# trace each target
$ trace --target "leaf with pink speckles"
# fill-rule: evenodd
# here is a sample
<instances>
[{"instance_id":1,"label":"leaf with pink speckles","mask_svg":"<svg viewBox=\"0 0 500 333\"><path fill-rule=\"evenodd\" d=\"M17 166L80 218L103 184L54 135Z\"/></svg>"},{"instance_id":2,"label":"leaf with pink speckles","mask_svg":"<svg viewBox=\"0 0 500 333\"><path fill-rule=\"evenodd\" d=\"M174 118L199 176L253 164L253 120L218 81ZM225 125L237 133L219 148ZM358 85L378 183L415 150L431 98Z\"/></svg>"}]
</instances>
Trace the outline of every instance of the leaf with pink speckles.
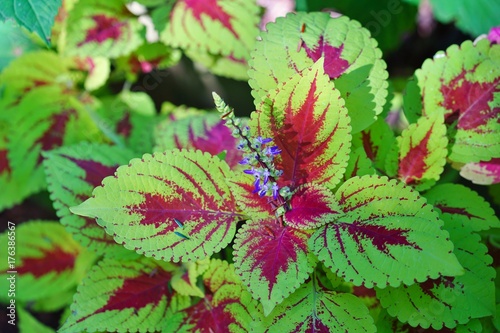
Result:
<instances>
[{"instance_id":1,"label":"leaf with pink speckles","mask_svg":"<svg viewBox=\"0 0 500 333\"><path fill-rule=\"evenodd\" d=\"M314 332L321 333L338 332L361 333L376 332L375 326L367 308L363 301L354 295L350 294L332 291L325 288L320 281L315 278L311 278L272 311L268 316L258 323L256 323L257 328L254 332L275 332L276 327L279 327L280 332L286 332L307 333Z\"/></svg>"},{"instance_id":2,"label":"leaf with pink speckles","mask_svg":"<svg viewBox=\"0 0 500 333\"><path fill-rule=\"evenodd\" d=\"M257 301L253 299L235 272L234 266L224 261L216 260L211 260L208 269L203 276L203 284L205 288L205 297L193 306L185 310L187 314L180 327L168 327L163 332L174 332L183 333L192 332L196 333L209 332L219 333L232 332L248 332L250 327L256 322L263 321L262 310Z\"/></svg>"},{"instance_id":3,"label":"leaf with pink speckles","mask_svg":"<svg viewBox=\"0 0 500 333\"><path fill-rule=\"evenodd\" d=\"M446 157L448 152L447 147L448 141L446 135L446 129L443 116L436 113L429 116L421 117L416 124L412 124L401 133L397 140L399 151L398 169L397 176L403 182L420 190L428 189L439 179L446 163Z\"/></svg>"},{"instance_id":4,"label":"leaf with pink speckles","mask_svg":"<svg viewBox=\"0 0 500 333\"><path fill-rule=\"evenodd\" d=\"M320 227L310 238L309 245L313 253L331 270L357 286L363 285L369 288L375 286L384 287L390 285L395 287L404 284L410 285L418 281L423 281L429 277L436 278L441 275L454 276L463 273L462 267L452 253L453 245L448 238L448 233L441 229L442 223L437 214L416 191L396 180L389 180L385 177L364 176L351 178L343 184L336 193L336 197L345 214L336 221Z\"/></svg>"},{"instance_id":5,"label":"leaf with pink speckles","mask_svg":"<svg viewBox=\"0 0 500 333\"><path fill-rule=\"evenodd\" d=\"M281 150L281 154L277 156L274 161L277 169L284 171L278 182L279 186L288 186L293 190L305 183L320 183L326 187L332 189L338 184L345 170L349 156L351 144L351 133L350 119L340 94L323 70L323 60L319 60L311 68L307 68L270 92L267 97L252 115L250 127L255 130L257 135L273 139L274 144Z\"/></svg>"},{"instance_id":6,"label":"leaf with pink speckles","mask_svg":"<svg viewBox=\"0 0 500 333\"><path fill-rule=\"evenodd\" d=\"M485 39L473 44L470 40L459 46L455 45L438 54L432 59L426 60L421 69L416 71L417 84L420 89L424 116L438 113L445 116L445 121L449 128L451 148L450 159L455 162L464 163L488 161L492 158L500 158L500 92L500 59L499 55L500 45L492 45Z\"/></svg>"},{"instance_id":7,"label":"leaf with pink speckles","mask_svg":"<svg viewBox=\"0 0 500 333\"><path fill-rule=\"evenodd\" d=\"M327 223L334 221L343 215L343 212L339 206L334 194L328 189L317 184L304 184L298 188L292 197L289 203L291 209L284 214L284 219L287 224L292 227L302 229L315 229Z\"/></svg>"},{"instance_id":8,"label":"leaf with pink speckles","mask_svg":"<svg viewBox=\"0 0 500 333\"><path fill-rule=\"evenodd\" d=\"M31 304L65 292L70 292L78 285L94 259L94 255L88 252L75 241L69 233L65 231L63 226L54 221L31 220L18 225L5 221L5 227L10 228L0 235L0 256L5 259L0 262L0 289L4 291L0 297L0 301L8 303L7 293L11 281L7 278L14 275L16 280L16 286L15 290L16 302L22 302L26 304ZM10 245L15 242L15 248Z\"/></svg>"},{"instance_id":9,"label":"leaf with pink speckles","mask_svg":"<svg viewBox=\"0 0 500 333\"><path fill-rule=\"evenodd\" d=\"M77 241L90 250L98 254L110 256L123 255L129 252L120 245L116 243L94 219L71 214L69 208L80 204L91 196L94 188L100 185L102 180L108 176L112 176L119 165L127 164L129 160L136 156L132 151L121 147L84 143L71 146L63 147L44 153L44 166L49 190L54 207L61 222Z\"/></svg>"},{"instance_id":10,"label":"leaf with pink speckles","mask_svg":"<svg viewBox=\"0 0 500 333\"><path fill-rule=\"evenodd\" d=\"M66 29L67 35L64 47L64 51L69 54L83 56L103 56L113 58L123 55L127 55L143 43L143 39L141 36L141 31L143 27L135 16L129 12L123 1L119 0L112 0L104 2L97 0L79 0L70 11L66 23Z\"/></svg>"},{"instance_id":11,"label":"leaf with pink speckles","mask_svg":"<svg viewBox=\"0 0 500 333\"><path fill-rule=\"evenodd\" d=\"M269 314L276 305L280 303L298 288L306 280L316 264L316 258L308 251L307 242L313 231L303 230L281 225L278 221L271 219L255 220L250 221L242 227L236 236L234 258L236 271L254 298L259 300L263 306L265 315Z\"/></svg>"},{"instance_id":12,"label":"leaf with pink speckles","mask_svg":"<svg viewBox=\"0 0 500 333\"><path fill-rule=\"evenodd\" d=\"M169 120L157 125L156 132L157 134L155 140L156 144L154 150L157 151L163 151L176 148L181 149L198 149L213 155L217 155L226 150L225 160L232 169L242 160L242 152L236 149L239 140L233 137L231 131L216 114L203 114L205 115L191 116L173 121Z\"/></svg>"},{"instance_id":13,"label":"leaf with pink speckles","mask_svg":"<svg viewBox=\"0 0 500 333\"><path fill-rule=\"evenodd\" d=\"M157 332L161 330L165 320L180 316L174 314L190 305L189 298L176 293L168 285L177 267L173 264L145 258L134 261L118 261L113 259L105 258L92 268L79 286L74 298L70 313L59 332L63 333L88 331L114 332L118 331L129 332Z\"/></svg>"},{"instance_id":14,"label":"leaf with pink speckles","mask_svg":"<svg viewBox=\"0 0 500 333\"><path fill-rule=\"evenodd\" d=\"M194 60L200 62L209 68L213 73L238 79L246 79L248 67L247 62L250 57L250 52L253 48L259 31L258 27L259 21L259 8L255 2L242 0L181 0L176 2L170 15L170 19L160 37L163 42L173 47L181 48Z\"/></svg>"},{"instance_id":15,"label":"leaf with pink speckles","mask_svg":"<svg viewBox=\"0 0 500 333\"><path fill-rule=\"evenodd\" d=\"M370 33L357 22L345 17L333 18L327 13L304 13L289 14L284 18L277 18L276 22L267 25L267 31L261 34L262 41L258 42L252 54L249 84L252 88L256 106L267 99L267 93L288 81L295 75L314 65L321 57L322 61L322 72L335 84L329 87L337 89L344 100L352 122L353 133L357 133L372 124L383 110L388 92L386 65L382 58L382 52L376 47L377 43L370 37Z\"/></svg>"},{"instance_id":16,"label":"leaf with pink speckles","mask_svg":"<svg viewBox=\"0 0 500 333\"><path fill-rule=\"evenodd\" d=\"M146 154L140 159L132 159L128 165L119 167L114 176L105 178L100 186L95 189L92 197L78 206L71 208L71 212L84 216L101 219L107 232L112 235L117 243L146 256L168 261L185 261L202 259L218 251L230 243L234 236L237 222L244 217L238 211L233 195L225 181L232 173L226 163L215 156L200 151L173 150L152 155Z\"/></svg>"}]
</instances>

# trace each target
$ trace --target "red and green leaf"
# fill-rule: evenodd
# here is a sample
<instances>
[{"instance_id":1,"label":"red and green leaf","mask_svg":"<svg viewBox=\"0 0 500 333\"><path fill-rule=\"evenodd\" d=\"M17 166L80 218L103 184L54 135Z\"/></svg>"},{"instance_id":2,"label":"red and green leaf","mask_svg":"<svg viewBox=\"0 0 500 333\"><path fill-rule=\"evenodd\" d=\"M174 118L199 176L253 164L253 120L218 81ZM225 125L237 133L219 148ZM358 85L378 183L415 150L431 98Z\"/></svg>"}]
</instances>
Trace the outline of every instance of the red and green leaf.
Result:
<instances>
[{"instance_id":1,"label":"red and green leaf","mask_svg":"<svg viewBox=\"0 0 500 333\"><path fill-rule=\"evenodd\" d=\"M257 328L254 332L273 332L279 327L280 332L301 332L305 333L312 332L324 333L333 332L376 332L375 326L367 308L359 298L353 295L345 293L339 293L326 289L314 277L298 289L281 304L276 307L263 321L255 324Z\"/></svg>"},{"instance_id":2,"label":"red and green leaf","mask_svg":"<svg viewBox=\"0 0 500 333\"><path fill-rule=\"evenodd\" d=\"M280 303L298 288L306 280L316 264L316 258L308 251L307 242L312 232L308 230L302 230L280 225L278 221L268 219L266 220L253 220L246 223L240 230L236 236L234 258L236 271L254 298L262 303L265 315L269 314L276 305Z\"/></svg>"},{"instance_id":3,"label":"red and green leaf","mask_svg":"<svg viewBox=\"0 0 500 333\"><path fill-rule=\"evenodd\" d=\"M446 163L447 149L446 127L442 115L436 113L432 115L420 118L418 122L406 128L397 139L399 150L398 178L408 185L411 185L421 190L428 188L434 184L440 177Z\"/></svg>"},{"instance_id":4,"label":"red and green leaf","mask_svg":"<svg viewBox=\"0 0 500 333\"><path fill-rule=\"evenodd\" d=\"M0 264L0 288L5 291L9 290L10 281L8 277L15 276L16 282L16 301L23 302L36 302L72 290L81 280L94 257L72 239L71 235L65 231L63 226L56 222L35 220L22 223L14 231L6 231L0 235L0 242L2 246L0 253L5 260ZM7 292L0 295L2 302L8 303ZM15 251L8 248L9 241L15 243ZM16 261L7 261L9 257Z\"/></svg>"},{"instance_id":5,"label":"red and green leaf","mask_svg":"<svg viewBox=\"0 0 500 333\"><path fill-rule=\"evenodd\" d=\"M359 132L374 122L381 112L386 101L388 84L386 80L388 76L385 62L381 60L382 53L376 46L376 42L371 38L369 32L357 22L350 20L346 17L333 18L327 13L299 13L288 14L286 18L277 18L276 23L267 25L267 33L261 33L262 41L258 42L252 55L249 85L252 87L256 106L266 99L267 93L275 89L303 70L309 68L321 58L322 62L322 70L335 84L335 88L339 90L352 120L353 133Z\"/></svg>"},{"instance_id":6,"label":"red and green leaf","mask_svg":"<svg viewBox=\"0 0 500 333\"><path fill-rule=\"evenodd\" d=\"M231 130L225 124L218 115L212 114L204 114L206 115L191 116L174 121L168 120L157 125L156 132L157 134L155 140L156 144L154 150L157 151L163 151L176 148L181 149L196 149L216 155L226 151L226 155L225 160L231 168L235 168L242 159L242 152L236 149L239 140L232 136Z\"/></svg>"},{"instance_id":7,"label":"red and green leaf","mask_svg":"<svg viewBox=\"0 0 500 333\"><path fill-rule=\"evenodd\" d=\"M79 286L71 307L71 313L59 331L63 333L85 331L89 332L102 331L152 332L161 330L163 323L168 317L171 321L174 313L190 305L188 297L179 295L170 289L168 285L177 267L173 264L145 258L138 261L117 261L113 259L105 258L94 266Z\"/></svg>"},{"instance_id":8,"label":"red and green leaf","mask_svg":"<svg viewBox=\"0 0 500 333\"><path fill-rule=\"evenodd\" d=\"M260 322L263 318L261 309L257 301L253 299L250 294L242 284L240 279L235 272L234 266L224 261L216 260L212 260L208 269L203 276L203 282L206 294L204 298L195 305L186 310L187 314L180 328L176 329L175 332L212 332L216 333L235 332L248 332L249 327L255 322ZM174 331L170 328L170 332Z\"/></svg>"},{"instance_id":9,"label":"red and green leaf","mask_svg":"<svg viewBox=\"0 0 500 333\"><path fill-rule=\"evenodd\" d=\"M333 193L328 189L318 184L304 184L298 188L292 197L289 203L291 209L284 214L284 219L286 224L294 228L305 229L315 229L327 223L332 222L339 218L343 213Z\"/></svg>"},{"instance_id":10,"label":"red and green leaf","mask_svg":"<svg viewBox=\"0 0 500 333\"><path fill-rule=\"evenodd\" d=\"M469 228L461 226L448 228L449 224L445 222L446 226L450 233L450 238L454 245L454 253L465 270L463 275L452 277L440 277L436 279L430 279L422 283L409 286L401 286L397 288L389 287L382 289L377 289L377 296L390 315L395 316L402 322L407 322L412 326L418 325L425 329L431 327L437 330L443 327L453 328L460 324L467 324L470 319L489 316L495 314L495 290L494 279L496 274L494 269L490 266L493 259L487 255L488 249L481 242L479 235L471 234Z\"/></svg>"},{"instance_id":11,"label":"red and green leaf","mask_svg":"<svg viewBox=\"0 0 500 333\"><path fill-rule=\"evenodd\" d=\"M499 45L490 45L489 41L485 39L473 44L470 40L459 46L454 45L447 49L446 53L440 53L432 60L427 60L419 71L417 70L416 75L421 92L424 116L436 113L444 114L447 124L456 128L456 133L452 141L450 159L456 162L464 163L484 161L500 157L500 104L500 59L498 55Z\"/></svg>"},{"instance_id":12,"label":"red and green leaf","mask_svg":"<svg viewBox=\"0 0 500 333\"><path fill-rule=\"evenodd\" d=\"M185 261L202 259L218 251L231 242L236 230L236 224L241 218L230 190L226 183L231 174L229 166L218 158L199 151L174 150L159 154L146 154L140 159L133 159L129 165L118 168L114 177L109 177L104 180L101 187L95 189L92 197L80 205L71 209L75 214L101 219L107 232L113 236L116 242L141 254L168 261Z\"/></svg>"},{"instance_id":13,"label":"red and green leaf","mask_svg":"<svg viewBox=\"0 0 500 333\"><path fill-rule=\"evenodd\" d=\"M474 231L480 231L487 230L491 228L500 228L500 221L489 203L477 193L469 188L459 184L441 184L433 188L424 194L429 203L433 205L438 211L442 220L449 225L453 226L454 228L465 227Z\"/></svg>"},{"instance_id":14,"label":"red and green leaf","mask_svg":"<svg viewBox=\"0 0 500 333\"><path fill-rule=\"evenodd\" d=\"M357 286L363 285L369 288L375 286L384 287L389 285L396 287L403 283L409 285L430 278L436 278L441 275L452 276L464 273L462 268L452 253L453 245L448 238L448 233L441 229L442 224L436 212L412 189L395 180L390 181L385 177L364 176L352 178L344 183L335 194L345 214L336 221L323 226L312 235L309 241L309 245L314 254L334 272Z\"/></svg>"},{"instance_id":15,"label":"red and green leaf","mask_svg":"<svg viewBox=\"0 0 500 333\"><path fill-rule=\"evenodd\" d=\"M122 246L116 243L94 219L71 214L69 208L80 204L92 196L93 189L98 186L105 177L112 176L119 165L125 164L136 155L131 151L124 148L94 144L82 143L75 146L63 147L44 153L44 166L49 190L54 207L61 222L77 241L88 249L102 255L116 255L129 253Z\"/></svg>"},{"instance_id":16,"label":"red and green leaf","mask_svg":"<svg viewBox=\"0 0 500 333\"><path fill-rule=\"evenodd\" d=\"M500 158L493 158L487 162L482 162L468 163L461 167L460 171L460 175L476 184L485 185L489 185L496 184L500 183Z\"/></svg>"},{"instance_id":17,"label":"red and green leaf","mask_svg":"<svg viewBox=\"0 0 500 333\"><path fill-rule=\"evenodd\" d=\"M198 279L209 267L211 261L207 258L196 262L191 262L183 263L180 269L175 272L170 282L173 289L181 295L191 296L204 297L205 295L203 291L197 284Z\"/></svg>"},{"instance_id":18,"label":"red and green leaf","mask_svg":"<svg viewBox=\"0 0 500 333\"><path fill-rule=\"evenodd\" d=\"M259 8L256 3L242 0L182 0L176 2L170 14L170 19L165 29L161 34L161 40L169 46L182 48L194 60L202 63L210 68L213 73L241 79L247 78L246 72L248 68L247 62L250 57L250 52L253 48L258 33L259 13Z\"/></svg>"},{"instance_id":19,"label":"red and green leaf","mask_svg":"<svg viewBox=\"0 0 500 333\"><path fill-rule=\"evenodd\" d=\"M51 85L32 90L23 97L17 105L10 106L5 110L6 114L11 114L9 122L10 128L6 135L8 165L11 169L11 181L17 185L17 189L4 194L11 197L11 202L18 202L29 195L38 192L46 186L45 176L41 164L43 159L41 153L61 146L77 143L85 140L89 141L100 142L103 138L87 111L82 102L69 95L65 95L59 86Z\"/></svg>"},{"instance_id":20,"label":"red and green leaf","mask_svg":"<svg viewBox=\"0 0 500 333\"><path fill-rule=\"evenodd\" d=\"M250 125L261 137L273 138L273 143L281 150L281 154L275 158L276 168L284 171L278 182L291 187L292 190L303 184L312 182L321 183L328 188L333 188L341 179L348 161L351 144L351 130L349 117L342 98L322 69L323 64L321 59L311 67L292 77L270 93L266 99L259 105L258 111L253 113Z\"/></svg>"},{"instance_id":21,"label":"red and green leaf","mask_svg":"<svg viewBox=\"0 0 500 333\"><path fill-rule=\"evenodd\" d=\"M120 0L112 0L104 2L96 0L79 0L70 11L66 23L66 42L62 50L68 54L83 56L104 56L114 58L128 54L138 47L143 43L143 39L141 35L142 26L134 15L128 11L124 1Z\"/></svg>"}]
</instances>

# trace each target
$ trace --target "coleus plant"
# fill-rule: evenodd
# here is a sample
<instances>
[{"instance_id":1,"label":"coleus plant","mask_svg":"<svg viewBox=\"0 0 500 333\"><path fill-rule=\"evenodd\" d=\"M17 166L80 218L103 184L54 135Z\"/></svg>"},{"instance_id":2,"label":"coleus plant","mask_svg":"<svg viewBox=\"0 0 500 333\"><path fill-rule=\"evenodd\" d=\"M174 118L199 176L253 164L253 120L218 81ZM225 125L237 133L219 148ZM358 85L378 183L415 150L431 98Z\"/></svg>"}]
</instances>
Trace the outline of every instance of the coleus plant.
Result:
<instances>
[{"instance_id":1,"label":"coleus plant","mask_svg":"<svg viewBox=\"0 0 500 333\"><path fill-rule=\"evenodd\" d=\"M83 112L97 104L94 97L61 88L61 80L43 81L44 90L37 87L36 77L4 92L17 112L15 121L23 130L4 141L8 147L20 142L29 148L10 153L9 173L36 173L41 188L45 181L62 225L34 220L18 231L18 239L38 239L41 248L20 253L19 284L39 291L36 295L24 294L20 301L33 302L39 309L57 309L77 289L59 332L240 332L244 331L323 332L405 332L423 329L474 332L499 329L494 282L496 273L481 237L500 223L489 203L468 187L440 180L447 163L480 184L498 183L500 103L498 99L500 47L485 40L454 46L425 63L410 82L404 98L405 114L411 124L398 135L383 120L390 108L387 74L381 52L367 30L346 17L332 19L327 13L291 14L268 25L257 43L249 35L243 39L227 13L234 7L222 1L211 9L182 0L173 10L172 19L161 38L205 60L215 72L229 68L243 76L249 58L249 74L256 110L249 119L239 119L217 94L213 96L218 113L179 108L156 119L143 94L125 92L109 101L103 99L96 112ZM114 41L68 29L68 53L72 46L92 53L97 44L84 46L90 35L107 48L110 58L123 56L118 32ZM40 99L53 107L41 120L24 125L30 107ZM234 42L234 49L218 49L220 44L208 42L218 28ZM201 26L206 28L205 55L188 41ZM138 30L125 12L113 29ZM73 69L87 66L78 62L61 63L57 70L70 76ZM65 108L49 97L57 94L73 107ZM249 10L245 20L249 26L255 25L255 10ZM65 145L44 134L62 132ZM143 106L140 112L131 111L134 98ZM199 21L199 25L175 25L176 21ZM95 11L112 11L93 2ZM2 77L5 81L15 73L7 70ZM49 289L55 299L45 300ZM34 90L24 97L19 92Z\"/></svg>"}]
</instances>

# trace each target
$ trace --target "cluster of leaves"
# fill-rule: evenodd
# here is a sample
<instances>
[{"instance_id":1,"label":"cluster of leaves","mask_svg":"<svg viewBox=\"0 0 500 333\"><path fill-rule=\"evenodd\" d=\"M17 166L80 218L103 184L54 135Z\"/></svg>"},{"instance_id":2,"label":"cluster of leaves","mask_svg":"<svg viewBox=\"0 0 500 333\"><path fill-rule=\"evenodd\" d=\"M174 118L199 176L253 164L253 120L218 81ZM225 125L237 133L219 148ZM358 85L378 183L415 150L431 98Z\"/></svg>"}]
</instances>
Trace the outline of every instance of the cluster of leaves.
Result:
<instances>
[{"instance_id":1,"label":"cluster of leaves","mask_svg":"<svg viewBox=\"0 0 500 333\"><path fill-rule=\"evenodd\" d=\"M462 177L484 185L500 183L500 46L484 39L452 47L425 62L408 84L402 105L409 125L399 132L384 121L392 108L388 76L379 45L358 21L317 12L289 14L259 32L260 10L254 1L139 0L147 8L160 40L148 43L138 17L128 10L127 1L64 1L55 22L53 36L58 52L35 49L14 60L0 73L0 153L0 209L8 208L32 194L47 188L60 221L29 221L16 228L17 301L30 309L43 312L64 309L60 332L270 332L278 330L285 332L406 332L421 329L467 332L492 332L500 327L495 289L496 272L486 246L500 223L489 203L473 190L447 179L445 170L459 170ZM221 113L164 105L159 115L147 94L125 90L113 96L104 84L115 75L134 81L139 74L177 63L181 51L216 74L249 80L256 109L249 119L237 119L218 95L214 102ZM255 179L241 163L243 152L237 149L242 131L233 131L239 122L250 137L271 139L277 150L271 162L277 187L290 189L291 195L277 199L255 193ZM26 331L50 332L20 307L19 314ZM0 263L0 289L8 290L7 261ZM7 244L7 233L0 234L0 244ZM46 29L38 33L48 42ZM9 302L3 292L0 301Z\"/></svg>"}]
</instances>

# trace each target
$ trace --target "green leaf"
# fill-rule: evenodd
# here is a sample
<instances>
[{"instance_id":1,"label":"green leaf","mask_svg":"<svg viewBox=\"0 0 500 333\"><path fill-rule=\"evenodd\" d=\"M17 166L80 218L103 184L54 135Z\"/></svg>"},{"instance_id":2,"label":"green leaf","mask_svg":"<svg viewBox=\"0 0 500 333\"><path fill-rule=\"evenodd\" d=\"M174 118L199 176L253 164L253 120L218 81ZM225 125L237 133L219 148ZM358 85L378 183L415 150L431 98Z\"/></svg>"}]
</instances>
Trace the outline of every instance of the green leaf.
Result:
<instances>
[{"instance_id":1,"label":"green leaf","mask_svg":"<svg viewBox=\"0 0 500 333\"><path fill-rule=\"evenodd\" d=\"M377 174L372 162L368 157L363 147L359 147L351 150L350 156L343 179L342 183L351 178L356 176L373 175Z\"/></svg>"},{"instance_id":2,"label":"green leaf","mask_svg":"<svg viewBox=\"0 0 500 333\"><path fill-rule=\"evenodd\" d=\"M164 330L165 333L172 332L184 333L185 332L206 332L208 328L213 328L217 331L224 332L248 332L248 329L253 322L260 322L263 318L261 309L257 301L252 298L249 292L245 289L236 273L233 265L223 261L213 259L210 262L210 266L203 276L203 282L206 294L203 299L195 305L185 310L188 316L183 320L181 328Z\"/></svg>"},{"instance_id":3,"label":"green leaf","mask_svg":"<svg viewBox=\"0 0 500 333\"><path fill-rule=\"evenodd\" d=\"M273 139L273 143L283 152L274 159L276 168L284 171L278 182L282 182L288 185L293 189L303 184L311 182L320 183L329 188L334 188L341 178L345 170L349 156L351 136L350 120L339 93L323 70L323 58L312 66L295 75L272 91L260 104L257 109L252 115L250 126L260 136Z\"/></svg>"},{"instance_id":4,"label":"green leaf","mask_svg":"<svg viewBox=\"0 0 500 333\"><path fill-rule=\"evenodd\" d=\"M54 207L61 222L77 241L88 249L102 255L115 256L129 253L122 246L116 243L94 219L71 214L69 208L80 204L91 196L94 188L100 185L105 177L113 175L119 165L125 164L136 155L131 151L124 148L96 144L82 143L74 146L63 147L44 153L45 160L43 162L47 179L48 187Z\"/></svg>"},{"instance_id":5,"label":"green leaf","mask_svg":"<svg viewBox=\"0 0 500 333\"><path fill-rule=\"evenodd\" d=\"M62 3L62 0L28 1L30 0L4 0L0 2L0 20L15 19L18 24L25 27L29 30L37 33L47 45L50 45L50 41L51 29L54 23L55 18Z\"/></svg>"},{"instance_id":6,"label":"green leaf","mask_svg":"<svg viewBox=\"0 0 500 333\"><path fill-rule=\"evenodd\" d=\"M225 181L232 174L227 164L216 157L200 151L173 150L161 154L145 155L140 159L133 159L128 165L118 168L114 177L105 178L102 186L95 189L92 197L80 205L71 209L74 214L101 219L107 232L113 236L116 242L141 254L168 261L181 261L197 260L207 257L225 247L232 239L236 230L236 223L242 217L238 213L234 199Z\"/></svg>"},{"instance_id":7,"label":"green leaf","mask_svg":"<svg viewBox=\"0 0 500 333\"><path fill-rule=\"evenodd\" d=\"M50 221L32 220L21 224L0 234L0 253L4 260L0 264L0 289L6 291L10 289L10 278L14 277L16 281L15 297L17 302L32 303L75 288L84 276L94 257L72 239L71 235L65 231L63 226L56 222ZM9 303L8 292L1 292L0 297L1 303ZM11 246L10 242L15 242L15 251Z\"/></svg>"},{"instance_id":8,"label":"green leaf","mask_svg":"<svg viewBox=\"0 0 500 333\"><path fill-rule=\"evenodd\" d=\"M7 21L5 22L0 22L0 35L3 36L0 40L0 72L13 60L26 53L30 52L41 49L40 48L15 22L11 21Z\"/></svg>"},{"instance_id":9,"label":"green leaf","mask_svg":"<svg viewBox=\"0 0 500 333\"><path fill-rule=\"evenodd\" d=\"M210 259L206 258L196 262L188 262L183 264L181 269L178 269L174 274L170 283L173 289L181 295L191 296L204 297L205 295L202 289L197 285L198 279L209 267L210 263Z\"/></svg>"},{"instance_id":10,"label":"green leaf","mask_svg":"<svg viewBox=\"0 0 500 333\"><path fill-rule=\"evenodd\" d=\"M499 25L498 15L496 14L500 12L500 3L495 1L485 0L462 0L458 1L450 0L429 0L433 10L433 13L439 21L444 23L455 22L456 25L465 32L472 34L474 36L487 33L493 27Z\"/></svg>"},{"instance_id":11,"label":"green leaf","mask_svg":"<svg viewBox=\"0 0 500 333\"><path fill-rule=\"evenodd\" d=\"M344 293L339 293L326 289L314 277L298 289L281 304L276 307L263 321L254 324L255 327L254 332L278 332L278 327L280 332L356 332L362 333L377 332L373 323L373 319L370 315L367 308L360 299L353 295Z\"/></svg>"},{"instance_id":12,"label":"green leaf","mask_svg":"<svg viewBox=\"0 0 500 333\"><path fill-rule=\"evenodd\" d=\"M399 150L399 159L398 178L405 183L413 186L420 190L426 189L432 186L440 177L446 163L446 157L448 152L447 147L448 141L446 137L446 127L444 123L444 119L442 115L436 113L430 116L420 118L418 122L406 128L397 139Z\"/></svg>"},{"instance_id":13,"label":"green leaf","mask_svg":"<svg viewBox=\"0 0 500 333\"><path fill-rule=\"evenodd\" d=\"M280 303L298 288L308 277L315 267L317 260L308 250L307 243L312 231L296 229L287 226L283 226L277 221L269 219L266 220L252 220L248 222L239 230L235 240L234 249L234 259L236 271L254 298L261 301L264 311L264 315L268 315L276 305Z\"/></svg>"},{"instance_id":14,"label":"green leaf","mask_svg":"<svg viewBox=\"0 0 500 333\"><path fill-rule=\"evenodd\" d=\"M259 8L255 2L240 0L208 0L204 1L177 1L170 14L170 20L160 36L161 40L166 44L176 48L182 48L194 60L200 62L209 68L213 73L238 79L246 79L248 67L247 62L250 57L250 52L253 48L258 34Z\"/></svg>"},{"instance_id":15,"label":"green leaf","mask_svg":"<svg viewBox=\"0 0 500 333\"><path fill-rule=\"evenodd\" d=\"M189 297L181 296L171 290L168 285L177 267L173 264L145 258L138 261L121 261L105 258L95 265L79 286L71 307L71 314L58 332L65 333L86 331L91 332L99 331L124 332L149 332L160 331L164 321L169 318L177 311L189 306Z\"/></svg>"},{"instance_id":16,"label":"green leaf","mask_svg":"<svg viewBox=\"0 0 500 333\"><path fill-rule=\"evenodd\" d=\"M334 272L357 286L363 285L369 288L377 286L382 288L389 285L395 287L403 283L408 285L431 278L436 278L441 275L452 276L464 273L456 258L452 253L453 245L448 239L448 233L441 229L442 223L438 216L419 194L396 180L389 180L385 177L364 176L351 178L340 187L336 194L337 199L345 214L336 221L322 226L310 238L309 245L314 254Z\"/></svg>"},{"instance_id":17,"label":"green leaf","mask_svg":"<svg viewBox=\"0 0 500 333\"><path fill-rule=\"evenodd\" d=\"M400 321L407 322L412 326L418 325L426 329L430 326L435 329L441 329L443 325L449 328L453 328L460 324L464 324L473 318L479 318L495 314L495 293L494 280L496 273L490 265L493 259L487 255L488 250L481 242L479 235L470 233L470 229L462 227L454 228L446 225L450 233L450 238L455 246L454 253L465 270L465 274L454 277L442 277L428 280L423 283L395 288L389 287L382 289L377 289L377 296L390 315L397 316Z\"/></svg>"},{"instance_id":18,"label":"green leaf","mask_svg":"<svg viewBox=\"0 0 500 333\"><path fill-rule=\"evenodd\" d=\"M42 333L53 333L57 332L53 329L48 327L40 322L32 315L28 311L21 307L17 307L16 309L18 313L19 319L19 333L29 333L33 332Z\"/></svg>"},{"instance_id":19,"label":"green leaf","mask_svg":"<svg viewBox=\"0 0 500 333\"><path fill-rule=\"evenodd\" d=\"M496 93L500 90L500 45L491 45L487 39L478 41L475 45L470 41L465 42L459 46L455 45L448 48L445 53L440 52L431 60L426 60L421 69L416 71L416 76L422 97L423 114L428 116L435 113L444 114L446 123L456 132L451 140L451 152L449 157L452 161L462 163L488 161L492 158L500 157L500 111L500 94Z\"/></svg>"},{"instance_id":20,"label":"green leaf","mask_svg":"<svg viewBox=\"0 0 500 333\"><path fill-rule=\"evenodd\" d=\"M267 31L261 34L262 41L258 42L252 54L249 84L252 88L256 107L267 98L267 93L288 81L296 74L311 66L323 57L323 70L335 84L335 88L339 90L350 116L353 133L359 132L373 123L382 111L386 102L388 82L385 62L381 59L382 53L376 46L376 42L370 38L369 32L356 21L351 21L347 17L331 18L328 13L298 13L288 15L284 18L278 18L275 23L267 25Z\"/></svg>"},{"instance_id":21,"label":"green leaf","mask_svg":"<svg viewBox=\"0 0 500 333\"><path fill-rule=\"evenodd\" d=\"M442 220L449 225L453 226L454 228L465 227L474 231L481 231L500 227L500 221L488 202L477 193L469 188L459 184L441 184L433 188L424 194L429 203L433 205L438 211Z\"/></svg>"},{"instance_id":22,"label":"green leaf","mask_svg":"<svg viewBox=\"0 0 500 333\"><path fill-rule=\"evenodd\" d=\"M135 16L129 12L125 5L125 1L119 0L111 0L104 2L96 0L79 0L70 11L67 21L66 34L66 44L60 47L64 53L71 55L88 56L101 56L110 58L114 58L131 53L135 49L143 43L143 38L141 34L143 27Z\"/></svg>"}]
</instances>

